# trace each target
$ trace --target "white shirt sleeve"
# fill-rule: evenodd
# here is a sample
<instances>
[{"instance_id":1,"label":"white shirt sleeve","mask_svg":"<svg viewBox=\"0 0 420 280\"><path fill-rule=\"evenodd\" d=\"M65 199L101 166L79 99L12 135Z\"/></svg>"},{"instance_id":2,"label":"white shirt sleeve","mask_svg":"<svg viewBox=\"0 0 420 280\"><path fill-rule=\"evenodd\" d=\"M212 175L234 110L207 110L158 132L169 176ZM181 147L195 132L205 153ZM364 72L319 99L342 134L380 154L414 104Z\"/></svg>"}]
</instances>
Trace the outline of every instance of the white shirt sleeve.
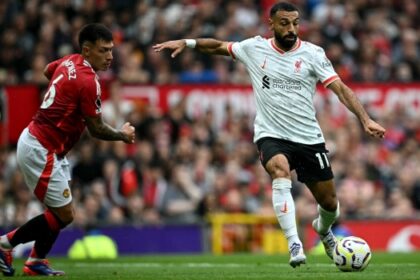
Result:
<instances>
[{"instance_id":1,"label":"white shirt sleeve","mask_svg":"<svg viewBox=\"0 0 420 280\"><path fill-rule=\"evenodd\" d=\"M253 49L255 45L255 42L256 38L254 37L255 38L251 38L238 42L232 42L228 44L228 50L233 59L236 59L247 65L247 62L249 62L251 56L249 51Z\"/></svg>"},{"instance_id":2,"label":"white shirt sleeve","mask_svg":"<svg viewBox=\"0 0 420 280\"><path fill-rule=\"evenodd\" d=\"M314 58L313 65L316 77L318 78L318 80L322 82L322 84L326 87L335 80L340 79L338 75L335 71L331 62L327 57L324 50L320 47L316 47L314 51Z\"/></svg>"}]
</instances>

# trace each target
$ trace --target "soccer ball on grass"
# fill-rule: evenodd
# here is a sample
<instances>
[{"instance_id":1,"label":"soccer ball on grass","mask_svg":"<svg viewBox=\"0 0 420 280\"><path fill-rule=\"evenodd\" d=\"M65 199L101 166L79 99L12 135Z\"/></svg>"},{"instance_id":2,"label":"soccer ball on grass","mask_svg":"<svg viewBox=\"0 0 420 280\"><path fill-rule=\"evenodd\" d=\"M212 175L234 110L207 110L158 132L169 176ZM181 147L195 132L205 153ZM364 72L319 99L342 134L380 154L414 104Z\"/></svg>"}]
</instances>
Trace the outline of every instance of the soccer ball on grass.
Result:
<instances>
[{"instance_id":1,"label":"soccer ball on grass","mask_svg":"<svg viewBox=\"0 0 420 280\"><path fill-rule=\"evenodd\" d=\"M366 241L358 237L353 236L349 236L342 239L338 241L333 253L333 259L338 269L342 271L349 272L363 271L368 265L372 256L370 248Z\"/></svg>"}]
</instances>

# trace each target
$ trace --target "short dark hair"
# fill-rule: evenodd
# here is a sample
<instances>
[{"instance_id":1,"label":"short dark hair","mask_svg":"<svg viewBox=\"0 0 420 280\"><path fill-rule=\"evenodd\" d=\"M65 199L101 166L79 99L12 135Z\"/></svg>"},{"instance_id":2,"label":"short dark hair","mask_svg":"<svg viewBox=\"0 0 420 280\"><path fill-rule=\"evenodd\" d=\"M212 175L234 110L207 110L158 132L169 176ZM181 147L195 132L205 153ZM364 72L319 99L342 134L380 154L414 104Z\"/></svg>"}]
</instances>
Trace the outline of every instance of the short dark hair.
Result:
<instances>
[{"instance_id":1,"label":"short dark hair","mask_svg":"<svg viewBox=\"0 0 420 280\"><path fill-rule=\"evenodd\" d=\"M82 47L85 42L89 42L94 43L98 40L102 40L106 42L109 42L113 40L113 36L111 31L104 25L99 23L91 23L82 27L79 34L78 41L80 49L82 49Z\"/></svg>"},{"instance_id":2,"label":"short dark hair","mask_svg":"<svg viewBox=\"0 0 420 280\"><path fill-rule=\"evenodd\" d=\"M299 12L298 8L292 4L287 2L279 2L272 6L271 10L270 11L270 17L272 17L279 11L285 11L290 12L297 11Z\"/></svg>"}]
</instances>

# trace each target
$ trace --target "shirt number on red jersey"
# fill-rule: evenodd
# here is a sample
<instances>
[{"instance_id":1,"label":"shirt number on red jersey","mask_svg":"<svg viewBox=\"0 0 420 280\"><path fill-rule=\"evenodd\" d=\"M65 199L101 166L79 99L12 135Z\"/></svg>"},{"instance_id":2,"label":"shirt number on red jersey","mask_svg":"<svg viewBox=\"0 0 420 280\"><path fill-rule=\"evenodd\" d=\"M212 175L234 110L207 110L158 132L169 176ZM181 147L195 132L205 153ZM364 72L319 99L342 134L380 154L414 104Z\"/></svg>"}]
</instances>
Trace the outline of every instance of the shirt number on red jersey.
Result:
<instances>
[{"instance_id":1,"label":"shirt number on red jersey","mask_svg":"<svg viewBox=\"0 0 420 280\"><path fill-rule=\"evenodd\" d=\"M52 83L49 88L44 97L44 99L41 105L41 109L45 109L52 105L53 102L56 94L56 90L55 85L65 76L62 74L60 74Z\"/></svg>"}]
</instances>

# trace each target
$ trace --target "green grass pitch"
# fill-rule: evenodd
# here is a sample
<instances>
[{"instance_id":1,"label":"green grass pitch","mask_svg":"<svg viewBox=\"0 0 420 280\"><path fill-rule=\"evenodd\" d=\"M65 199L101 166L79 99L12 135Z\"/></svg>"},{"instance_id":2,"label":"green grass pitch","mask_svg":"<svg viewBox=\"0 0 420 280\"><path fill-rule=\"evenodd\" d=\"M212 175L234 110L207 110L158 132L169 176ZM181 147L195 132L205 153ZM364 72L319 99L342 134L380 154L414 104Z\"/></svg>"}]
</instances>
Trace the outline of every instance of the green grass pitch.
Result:
<instances>
[{"instance_id":1,"label":"green grass pitch","mask_svg":"<svg viewBox=\"0 0 420 280\"><path fill-rule=\"evenodd\" d=\"M284 255L269 256L256 254L229 255L225 256L199 255L178 255L140 256L120 257L115 260L96 260L76 261L65 258L53 258L49 260L54 268L63 270L67 273L62 279L96 279L105 280L110 279L114 280L121 279L139 279L162 280L168 279L181 280L194 280L235 279L241 280L252 279L260 280L265 279L281 280L286 279L306 279L327 280L352 279L387 280L420 279L420 253L402 254L394 254L374 252L371 262L364 272L341 272L332 264L326 256L308 256L307 264L295 269L291 268L288 264L288 256ZM13 279L29 279L22 275L22 266L23 260L19 259L13 263L17 273Z\"/></svg>"}]
</instances>

